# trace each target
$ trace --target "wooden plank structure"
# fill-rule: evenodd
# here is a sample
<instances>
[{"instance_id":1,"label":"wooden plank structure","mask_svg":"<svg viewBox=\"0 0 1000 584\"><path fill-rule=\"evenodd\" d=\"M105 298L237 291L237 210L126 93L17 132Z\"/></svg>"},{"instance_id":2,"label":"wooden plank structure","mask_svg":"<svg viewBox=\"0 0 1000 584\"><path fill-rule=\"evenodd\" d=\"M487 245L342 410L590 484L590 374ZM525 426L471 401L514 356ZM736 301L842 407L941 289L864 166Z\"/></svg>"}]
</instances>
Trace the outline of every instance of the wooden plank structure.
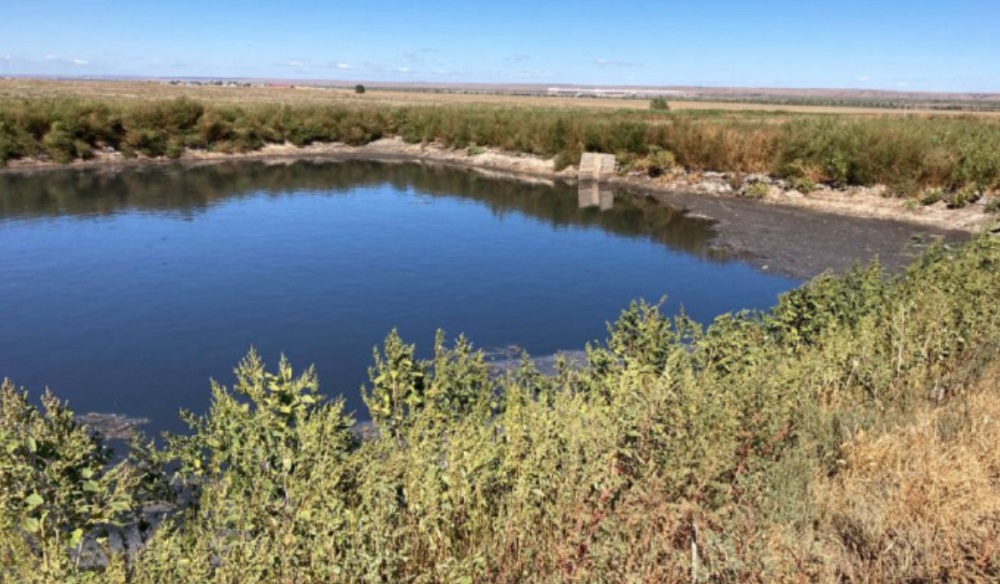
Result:
<instances>
[{"instance_id":1,"label":"wooden plank structure","mask_svg":"<svg viewBox=\"0 0 1000 584\"><path fill-rule=\"evenodd\" d=\"M583 153L579 167L579 181L590 181L605 182L614 176L616 171L616 161L615 156L611 154L595 153Z\"/></svg>"}]
</instances>

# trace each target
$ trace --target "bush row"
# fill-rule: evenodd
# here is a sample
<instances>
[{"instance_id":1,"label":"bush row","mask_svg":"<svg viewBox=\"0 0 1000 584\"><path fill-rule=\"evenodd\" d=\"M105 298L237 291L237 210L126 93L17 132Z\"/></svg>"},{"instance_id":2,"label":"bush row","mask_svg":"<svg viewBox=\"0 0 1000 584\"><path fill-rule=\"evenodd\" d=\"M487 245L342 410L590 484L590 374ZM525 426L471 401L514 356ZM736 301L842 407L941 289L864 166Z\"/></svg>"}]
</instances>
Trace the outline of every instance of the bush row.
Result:
<instances>
[{"instance_id":1,"label":"bush row","mask_svg":"<svg viewBox=\"0 0 1000 584\"><path fill-rule=\"evenodd\" d=\"M628 158L664 153L688 170L751 173L760 172L839 185L889 185L899 194L915 194L929 188L991 190L1000 188L1000 123L982 118L786 116L779 119L756 116L720 116L709 113L685 114L651 111L602 112L580 109L505 108L484 106L262 105L205 104L183 98L171 101L99 102L71 99L0 102L0 163L19 158L45 156L60 162L91 157L96 149L111 148L128 155L180 157L189 147L230 153L252 151L270 143L290 143L300 146L318 142L341 142L358 146L387 136L398 136L411 143L435 142L456 148L489 146L555 158L560 169L576 163L583 151L612 152Z\"/></svg>"}]
</instances>

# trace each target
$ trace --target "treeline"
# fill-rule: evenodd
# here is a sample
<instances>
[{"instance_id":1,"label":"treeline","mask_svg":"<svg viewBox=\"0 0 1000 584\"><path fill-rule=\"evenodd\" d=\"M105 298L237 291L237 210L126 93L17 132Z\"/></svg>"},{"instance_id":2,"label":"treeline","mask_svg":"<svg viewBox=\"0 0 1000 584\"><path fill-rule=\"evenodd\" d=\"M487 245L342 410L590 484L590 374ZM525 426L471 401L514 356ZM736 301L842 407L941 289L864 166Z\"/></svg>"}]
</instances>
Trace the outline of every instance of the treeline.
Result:
<instances>
[{"instance_id":1,"label":"treeline","mask_svg":"<svg viewBox=\"0 0 1000 584\"><path fill-rule=\"evenodd\" d=\"M930 189L979 193L1000 188L1000 122L982 118L930 117L750 116L632 111L613 112L573 109L478 106L280 105L207 104L181 98L173 101L96 102L66 98L54 100L8 101L0 103L0 163L24 157L45 157L61 162L90 157L99 149L112 149L128 156L181 157L187 148L237 153L253 151L271 143L291 143L301 146L319 142L340 142L359 146L384 137L398 136L411 143L439 143L450 147L487 146L555 158L560 168L575 164L583 151L611 152L627 159L670 152L672 160L688 170L769 174L837 185L889 185L899 194L914 195Z\"/></svg>"},{"instance_id":2,"label":"treeline","mask_svg":"<svg viewBox=\"0 0 1000 584\"><path fill-rule=\"evenodd\" d=\"M706 328L683 317L666 318L654 307L638 303L623 313L600 346L589 347L586 368L561 367L554 377L541 376L527 359L520 369L498 378L467 341L438 338L432 360L417 360L414 349L392 333L376 354L364 396L376 431L359 440L341 401L324 399L312 370L296 375L285 362L271 371L252 353L238 366L233 387L212 386L212 408L203 415L183 414L191 430L155 446L137 441L125 459L114 463L98 438L76 424L65 406L49 396L40 410L9 382L0 390L0 580L12 582L295 582L995 582L1000 575L1000 450L1000 364L1000 242L985 235L957 249L937 245L902 275L890 278L877 266L816 280L786 295L768 312L725 315ZM164 499L174 507L163 524L151 529L142 510Z\"/></svg>"}]
</instances>

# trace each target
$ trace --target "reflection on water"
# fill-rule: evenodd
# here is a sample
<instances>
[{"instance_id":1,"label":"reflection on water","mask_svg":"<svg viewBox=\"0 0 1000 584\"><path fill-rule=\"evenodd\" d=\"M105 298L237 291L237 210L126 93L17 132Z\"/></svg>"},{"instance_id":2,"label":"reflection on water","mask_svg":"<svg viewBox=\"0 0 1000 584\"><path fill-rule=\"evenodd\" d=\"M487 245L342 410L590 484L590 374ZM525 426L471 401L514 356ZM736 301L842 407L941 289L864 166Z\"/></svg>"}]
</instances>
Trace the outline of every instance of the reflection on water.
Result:
<instances>
[{"instance_id":1,"label":"reflection on water","mask_svg":"<svg viewBox=\"0 0 1000 584\"><path fill-rule=\"evenodd\" d=\"M594 181L581 181L578 186L578 200L580 209L598 208L602 211L608 211L614 207L615 199L615 189L605 184Z\"/></svg>"},{"instance_id":2,"label":"reflection on water","mask_svg":"<svg viewBox=\"0 0 1000 584\"><path fill-rule=\"evenodd\" d=\"M209 402L209 377L228 383L233 367L253 344L272 365L283 352L299 368L315 362L325 395L344 395L349 409L367 417L357 388L366 381L373 348L395 327L426 356L438 326L452 335L464 333L479 347L520 346L536 357L575 350L605 335L605 325L635 298L668 299L664 311L684 311L703 323L730 309L765 308L797 281L764 274L713 249L713 225L642 196L488 178L466 170L368 162L254 162L26 174L0 173L0 372L36 393L49 386L78 412L116 412L130 419L149 418L148 430L177 429L178 409L202 410Z\"/></svg>"},{"instance_id":3,"label":"reflection on water","mask_svg":"<svg viewBox=\"0 0 1000 584\"><path fill-rule=\"evenodd\" d=\"M619 235L650 238L671 248L705 259L726 261L726 252L711 246L715 234L710 220L687 217L684 212L640 195L616 192L595 182L581 184L574 200L571 185L534 184L486 177L474 172L412 164L391 164L367 161L344 163L299 161L295 162L228 162L189 167L136 167L114 170L62 170L25 174L0 174L0 229L5 221L74 216L79 217L109 216L130 211L153 212L188 219L228 200L264 195L274 197L305 193L346 194L360 187L388 184L401 191L415 191L433 197L458 197L482 202L496 214L523 213L556 227L593 226Z\"/></svg>"}]
</instances>

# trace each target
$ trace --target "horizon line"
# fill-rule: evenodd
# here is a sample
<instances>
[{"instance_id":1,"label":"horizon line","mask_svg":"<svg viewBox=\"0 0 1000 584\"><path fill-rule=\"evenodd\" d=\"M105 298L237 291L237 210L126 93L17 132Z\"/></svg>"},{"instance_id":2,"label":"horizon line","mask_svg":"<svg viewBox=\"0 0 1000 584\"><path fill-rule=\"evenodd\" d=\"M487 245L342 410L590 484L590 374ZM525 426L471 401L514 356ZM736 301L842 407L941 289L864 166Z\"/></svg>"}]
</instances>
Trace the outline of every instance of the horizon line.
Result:
<instances>
[{"instance_id":1,"label":"horizon line","mask_svg":"<svg viewBox=\"0 0 1000 584\"><path fill-rule=\"evenodd\" d=\"M174 76L125 74L61 75L22 73L5 73L0 79L23 79L57 81L69 80L86 81L139 81L158 82L181 81L258 82L278 82L332 86L353 87L357 84L398 88L419 87L449 89L474 88L534 88L550 90L607 90L611 91L636 90L681 90L763 92L770 92L780 95L780 92L849 92L872 93L902 96L962 96L1000 99L1000 90L990 91L952 91L903 88L868 88L853 86L833 87L811 86L796 87L786 86L749 86L704 84L700 85L688 84L663 85L643 84L596 84L550 81L519 82L457 81L430 81L424 80L394 81L373 79L365 80L354 80L323 78L194 75Z\"/></svg>"}]
</instances>

